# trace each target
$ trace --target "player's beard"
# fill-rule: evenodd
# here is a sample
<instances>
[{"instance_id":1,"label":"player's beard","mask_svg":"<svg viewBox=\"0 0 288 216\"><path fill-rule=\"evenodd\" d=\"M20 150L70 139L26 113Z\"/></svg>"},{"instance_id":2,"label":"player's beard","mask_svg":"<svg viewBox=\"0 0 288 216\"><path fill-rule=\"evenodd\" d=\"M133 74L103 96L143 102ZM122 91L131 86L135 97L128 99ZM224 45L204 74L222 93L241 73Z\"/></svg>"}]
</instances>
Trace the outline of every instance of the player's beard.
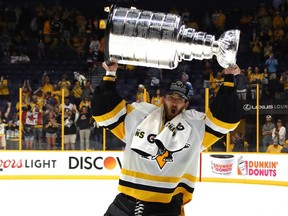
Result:
<instances>
[{"instance_id":1,"label":"player's beard","mask_svg":"<svg viewBox=\"0 0 288 216\"><path fill-rule=\"evenodd\" d=\"M168 107L167 104L164 103L164 108L165 116L166 120L170 121L171 120L175 117L180 113L183 111L184 107L183 107L180 109L177 108L177 106L174 106Z\"/></svg>"}]
</instances>

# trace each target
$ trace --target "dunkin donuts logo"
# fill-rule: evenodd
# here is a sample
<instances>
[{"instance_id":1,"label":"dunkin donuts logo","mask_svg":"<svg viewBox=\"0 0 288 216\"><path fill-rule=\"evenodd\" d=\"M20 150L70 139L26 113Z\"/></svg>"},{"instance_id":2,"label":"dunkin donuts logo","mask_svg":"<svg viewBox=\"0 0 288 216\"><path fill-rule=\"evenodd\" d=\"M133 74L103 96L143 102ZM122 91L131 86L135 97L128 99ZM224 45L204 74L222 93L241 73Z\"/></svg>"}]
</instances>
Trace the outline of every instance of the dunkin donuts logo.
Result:
<instances>
[{"instance_id":1,"label":"dunkin donuts logo","mask_svg":"<svg viewBox=\"0 0 288 216\"><path fill-rule=\"evenodd\" d=\"M277 171L278 163L277 161L253 160L244 160L242 155L236 159L234 155L227 155L213 154L215 155L210 155L211 161L211 171L216 174L223 175L231 175L234 171L236 175L236 169L238 175L247 176L257 176L276 177L277 175Z\"/></svg>"},{"instance_id":2,"label":"dunkin donuts logo","mask_svg":"<svg viewBox=\"0 0 288 216\"><path fill-rule=\"evenodd\" d=\"M238 170L237 174L240 175L259 176L275 177L277 176L277 172L278 162L276 161L256 161L252 160L248 161L249 160L243 160L243 158L241 155L238 159Z\"/></svg>"},{"instance_id":3,"label":"dunkin donuts logo","mask_svg":"<svg viewBox=\"0 0 288 216\"><path fill-rule=\"evenodd\" d=\"M232 171L233 171L234 155L220 155L216 154L214 155L210 155L211 161L211 171L216 174L225 175L231 175Z\"/></svg>"}]
</instances>

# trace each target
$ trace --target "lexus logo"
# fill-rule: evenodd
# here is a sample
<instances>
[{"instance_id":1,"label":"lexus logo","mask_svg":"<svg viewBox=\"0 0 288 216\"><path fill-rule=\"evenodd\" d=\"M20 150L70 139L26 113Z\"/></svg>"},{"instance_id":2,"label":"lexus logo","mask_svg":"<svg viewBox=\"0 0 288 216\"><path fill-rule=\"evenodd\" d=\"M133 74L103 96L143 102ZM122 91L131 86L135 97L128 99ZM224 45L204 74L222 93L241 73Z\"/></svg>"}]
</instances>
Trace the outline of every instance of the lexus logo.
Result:
<instances>
[{"instance_id":1,"label":"lexus logo","mask_svg":"<svg viewBox=\"0 0 288 216\"><path fill-rule=\"evenodd\" d=\"M288 105L284 104L274 104L276 105L270 104L266 104L268 105L259 105L259 109L264 110L286 110L288 109ZM247 111L256 110L258 106L249 104L244 104L243 107L244 110Z\"/></svg>"},{"instance_id":2,"label":"lexus logo","mask_svg":"<svg viewBox=\"0 0 288 216\"><path fill-rule=\"evenodd\" d=\"M250 111L252 107L250 104L245 104L244 103L243 108L245 111Z\"/></svg>"}]
</instances>

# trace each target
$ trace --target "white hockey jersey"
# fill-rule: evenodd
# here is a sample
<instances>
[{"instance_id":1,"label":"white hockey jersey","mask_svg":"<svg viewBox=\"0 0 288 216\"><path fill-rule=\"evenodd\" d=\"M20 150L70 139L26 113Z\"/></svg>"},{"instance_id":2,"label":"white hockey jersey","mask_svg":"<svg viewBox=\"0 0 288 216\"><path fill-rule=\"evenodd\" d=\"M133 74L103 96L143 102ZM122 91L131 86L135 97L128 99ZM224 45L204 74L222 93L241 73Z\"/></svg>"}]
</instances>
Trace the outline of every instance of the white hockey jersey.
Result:
<instances>
[{"instance_id":1,"label":"white hockey jersey","mask_svg":"<svg viewBox=\"0 0 288 216\"><path fill-rule=\"evenodd\" d=\"M238 99L233 87L233 76L228 75L221 91L217 95L207 114L202 113L195 110L187 110L168 122L163 121L163 109L148 103L135 103L129 104L118 95L115 89L115 78L105 76L100 87L96 88L92 102L92 107L93 115L96 121L100 126L105 127L112 131L117 137L126 143L119 184L119 191L142 201L169 203L174 195L183 194L183 205L191 200L196 180L196 176L199 163L200 152L205 148L211 145L227 133L237 127L240 119L240 107L238 103Z\"/></svg>"}]
</instances>

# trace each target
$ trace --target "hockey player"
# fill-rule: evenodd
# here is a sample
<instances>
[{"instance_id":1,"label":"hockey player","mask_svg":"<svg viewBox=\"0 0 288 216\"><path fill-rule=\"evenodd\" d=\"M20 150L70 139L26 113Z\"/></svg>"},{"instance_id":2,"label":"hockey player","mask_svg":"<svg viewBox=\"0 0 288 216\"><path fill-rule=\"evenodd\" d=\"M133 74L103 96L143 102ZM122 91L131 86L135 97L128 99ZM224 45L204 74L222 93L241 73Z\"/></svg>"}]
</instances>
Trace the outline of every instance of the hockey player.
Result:
<instances>
[{"instance_id":1,"label":"hockey player","mask_svg":"<svg viewBox=\"0 0 288 216\"><path fill-rule=\"evenodd\" d=\"M106 212L104 216L129 216L134 215L157 216L163 215L168 216L175 216L184 215L184 205L191 200L195 185L200 152L210 146L227 133L235 129L240 121L240 106L237 95L234 89L234 75L240 74L240 69L236 66L225 69L225 78L224 82L206 114L197 111L193 109L186 110L189 104L188 97L189 90L181 81L171 82L164 96L164 105L160 107L145 102L129 104L118 95L115 86L116 73L118 66L115 62L110 66L103 62L103 67L107 71L100 86L96 87L92 103L93 118L101 126L107 128L126 144L122 165L121 175L119 181L119 193Z\"/></svg>"}]
</instances>

